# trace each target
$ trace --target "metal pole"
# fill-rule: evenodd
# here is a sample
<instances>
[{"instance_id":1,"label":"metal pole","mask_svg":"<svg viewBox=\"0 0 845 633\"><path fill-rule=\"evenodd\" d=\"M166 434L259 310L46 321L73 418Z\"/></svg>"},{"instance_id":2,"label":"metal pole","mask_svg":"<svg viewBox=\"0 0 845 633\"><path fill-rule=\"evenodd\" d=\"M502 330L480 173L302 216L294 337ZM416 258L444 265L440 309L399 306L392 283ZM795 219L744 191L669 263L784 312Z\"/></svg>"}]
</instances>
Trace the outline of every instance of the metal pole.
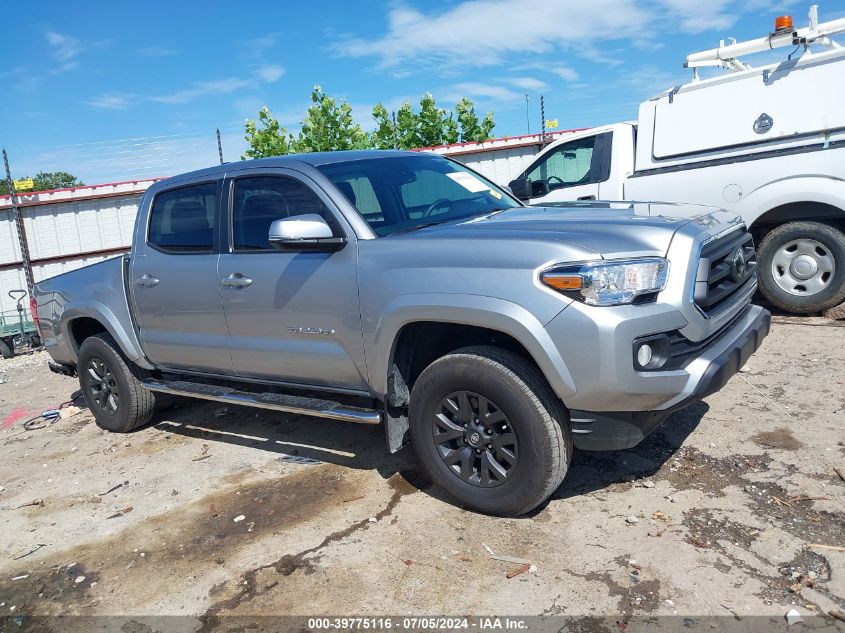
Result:
<instances>
[{"instance_id":1,"label":"metal pole","mask_svg":"<svg viewBox=\"0 0 845 633\"><path fill-rule=\"evenodd\" d=\"M13 180L11 175L7 153L4 147L2 151L5 170L18 236L22 263L24 270L26 284L30 297L33 297L34 281L30 255L22 213L18 205L18 201Z\"/></svg>"},{"instance_id":2,"label":"metal pole","mask_svg":"<svg viewBox=\"0 0 845 633\"><path fill-rule=\"evenodd\" d=\"M221 136L219 128L217 128L216 133L218 149L219 157L219 161L222 166L223 162L224 164L222 147Z\"/></svg>"},{"instance_id":3,"label":"metal pole","mask_svg":"<svg viewBox=\"0 0 845 633\"><path fill-rule=\"evenodd\" d=\"M544 102L544 98L542 94L540 96L541 127L541 143L545 144L545 123Z\"/></svg>"},{"instance_id":4,"label":"metal pole","mask_svg":"<svg viewBox=\"0 0 845 633\"><path fill-rule=\"evenodd\" d=\"M397 125L396 112L394 111L392 112L393 134L393 141L394 149L398 149L398 134Z\"/></svg>"},{"instance_id":5,"label":"metal pole","mask_svg":"<svg viewBox=\"0 0 845 633\"><path fill-rule=\"evenodd\" d=\"M529 96L528 92L525 93L526 111L526 118L527 130L527 134L530 134L530 117L529 100Z\"/></svg>"}]
</instances>

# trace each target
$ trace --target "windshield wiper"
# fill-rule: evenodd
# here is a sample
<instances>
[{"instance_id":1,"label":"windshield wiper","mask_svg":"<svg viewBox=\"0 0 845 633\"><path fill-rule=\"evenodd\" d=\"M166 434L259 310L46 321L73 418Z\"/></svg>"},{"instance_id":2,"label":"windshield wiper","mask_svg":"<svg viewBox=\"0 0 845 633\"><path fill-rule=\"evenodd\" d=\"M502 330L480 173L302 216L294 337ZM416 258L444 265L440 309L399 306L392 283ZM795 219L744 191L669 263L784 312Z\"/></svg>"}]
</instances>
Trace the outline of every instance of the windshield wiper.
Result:
<instances>
[{"instance_id":1,"label":"windshield wiper","mask_svg":"<svg viewBox=\"0 0 845 633\"><path fill-rule=\"evenodd\" d=\"M412 232L425 228L457 220L453 218L446 220L434 221L407 227L393 232L389 234L390 236L395 235Z\"/></svg>"},{"instance_id":2,"label":"windshield wiper","mask_svg":"<svg viewBox=\"0 0 845 633\"><path fill-rule=\"evenodd\" d=\"M389 234L387 236L412 232L421 229L444 223L462 221L484 215L491 217L508 209L504 208L502 209L493 209L482 211L461 217L445 219L421 224L403 228Z\"/></svg>"}]
</instances>

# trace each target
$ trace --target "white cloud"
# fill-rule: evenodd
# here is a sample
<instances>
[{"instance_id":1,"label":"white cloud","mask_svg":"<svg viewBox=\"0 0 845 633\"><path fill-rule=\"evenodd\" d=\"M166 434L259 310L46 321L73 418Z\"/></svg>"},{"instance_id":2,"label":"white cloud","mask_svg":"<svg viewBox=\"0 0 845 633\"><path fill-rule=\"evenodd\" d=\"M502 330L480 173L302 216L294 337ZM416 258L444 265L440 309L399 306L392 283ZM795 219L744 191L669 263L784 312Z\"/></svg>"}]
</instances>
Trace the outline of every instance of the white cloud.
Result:
<instances>
[{"instance_id":1,"label":"white cloud","mask_svg":"<svg viewBox=\"0 0 845 633\"><path fill-rule=\"evenodd\" d=\"M505 79L506 82L519 88L530 91L541 91L548 88L548 84L542 81L532 77L516 77L514 78L509 78Z\"/></svg>"},{"instance_id":2,"label":"white cloud","mask_svg":"<svg viewBox=\"0 0 845 633\"><path fill-rule=\"evenodd\" d=\"M367 38L350 36L333 47L337 52L346 56L375 58L379 68L399 72L410 66L435 66L441 75L461 69L502 64L506 59L513 70L520 61L530 62L542 55L565 52L583 59L608 66L620 65L626 60L624 48L630 45L655 49L650 40L654 33L696 33L706 31L721 31L732 26L744 15L783 10L799 0L594 0L590 2L534 0L458 0L438 9L418 9L408 4L395 5L387 11L387 30L380 36ZM557 75L568 81L577 80L578 73L567 65L559 65ZM405 0L420 4L422 0Z\"/></svg>"},{"instance_id":3,"label":"white cloud","mask_svg":"<svg viewBox=\"0 0 845 633\"><path fill-rule=\"evenodd\" d=\"M395 7L388 12L388 31L380 38L351 38L335 47L341 53L356 57L373 56L380 59L379 65L384 68L396 67L409 62L423 64L438 63L446 67L494 65L516 54L534 55L565 49L578 52L586 41L622 40L642 36L641 25L648 24L652 15L635 0L594 0L590 3L566 2L552 6L545 0L469 0L436 13L425 13L406 6Z\"/></svg>"},{"instance_id":4,"label":"white cloud","mask_svg":"<svg viewBox=\"0 0 845 633\"><path fill-rule=\"evenodd\" d=\"M481 82L460 82L450 86L450 93L445 100L457 102L462 96L467 96L471 98L485 98L497 102L510 102L524 100L524 95L520 93L503 86L499 85Z\"/></svg>"},{"instance_id":5,"label":"white cloud","mask_svg":"<svg viewBox=\"0 0 845 633\"><path fill-rule=\"evenodd\" d=\"M276 81L285 73L285 69L279 65L266 65L256 70L256 74L266 83L271 83Z\"/></svg>"},{"instance_id":6,"label":"white cloud","mask_svg":"<svg viewBox=\"0 0 845 633\"><path fill-rule=\"evenodd\" d=\"M148 97L151 101L168 104L184 104L201 97L225 94L229 94L238 90L255 88L257 84L275 82L283 75L284 69L280 66L264 66L255 70L250 77L234 77L193 83L187 88L172 93Z\"/></svg>"},{"instance_id":7,"label":"white cloud","mask_svg":"<svg viewBox=\"0 0 845 633\"><path fill-rule=\"evenodd\" d=\"M222 94L228 94L242 88L246 88L252 85L253 80L249 79L231 78L226 79L197 82L192 84L190 88L183 89L172 93L150 97L150 100L161 103L172 104L180 104L190 102L199 97Z\"/></svg>"},{"instance_id":8,"label":"white cloud","mask_svg":"<svg viewBox=\"0 0 845 633\"><path fill-rule=\"evenodd\" d=\"M659 0L671 12L680 17L680 30L691 33L697 33L709 30L720 30L728 28L735 24L739 16L734 12L728 11L731 4L730 0Z\"/></svg>"},{"instance_id":9,"label":"white cloud","mask_svg":"<svg viewBox=\"0 0 845 633\"><path fill-rule=\"evenodd\" d=\"M86 43L75 37L50 30L45 32L45 38L48 44L53 50L53 55L59 63L59 70L70 70L78 65L76 58L85 51L94 48L106 45L111 41L107 39L89 43Z\"/></svg>"},{"instance_id":10,"label":"white cloud","mask_svg":"<svg viewBox=\"0 0 845 633\"><path fill-rule=\"evenodd\" d=\"M743 14L768 14L774 16L798 4L798 0L746 0L742 2L736 2L729 0L659 0L659 4L666 8L674 18L679 19L678 26L680 30L689 33L699 33L707 31L720 31L734 26L740 19Z\"/></svg>"},{"instance_id":11,"label":"white cloud","mask_svg":"<svg viewBox=\"0 0 845 633\"><path fill-rule=\"evenodd\" d=\"M135 98L133 95L109 94L102 94L104 95L97 96L86 102L89 105L93 107L105 109L124 109L130 105Z\"/></svg>"},{"instance_id":12,"label":"white cloud","mask_svg":"<svg viewBox=\"0 0 845 633\"><path fill-rule=\"evenodd\" d=\"M577 81L580 77L578 72L569 66L561 65L556 66L552 66L549 70L561 78L567 81Z\"/></svg>"},{"instance_id":13,"label":"white cloud","mask_svg":"<svg viewBox=\"0 0 845 633\"><path fill-rule=\"evenodd\" d=\"M81 53L84 49L80 41L76 38L52 31L48 31L45 36L49 45L53 47L55 57L61 62L66 62Z\"/></svg>"}]
</instances>

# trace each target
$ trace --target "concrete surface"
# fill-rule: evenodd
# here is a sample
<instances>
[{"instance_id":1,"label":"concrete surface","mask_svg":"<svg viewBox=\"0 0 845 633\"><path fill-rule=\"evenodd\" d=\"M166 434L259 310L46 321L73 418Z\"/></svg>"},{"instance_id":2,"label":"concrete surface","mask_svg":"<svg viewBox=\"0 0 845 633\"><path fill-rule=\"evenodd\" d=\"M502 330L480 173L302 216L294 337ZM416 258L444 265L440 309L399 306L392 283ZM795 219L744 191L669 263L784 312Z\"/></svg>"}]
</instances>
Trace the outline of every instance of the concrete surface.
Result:
<instances>
[{"instance_id":1,"label":"concrete surface","mask_svg":"<svg viewBox=\"0 0 845 633\"><path fill-rule=\"evenodd\" d=\"M0 490L0 616L24 614L196 615L202 630L213 630L225 615L531 614L611 616L618 619L659 615L770 616L779 620L793 607L804 616L845 609L845 553L808 545L845 546L845 485L833 468L845 469L845 328L821 318L780 318L763 347L723 391L675 415L636 449L612 453L577 453L566 480L547 505L524 519L497 519L461 510L429 485L408 449L388 457L381 429L184 400L159 414L154 425L125 436L100 431L86 410L46 428L26 431L23 417L1 431ZM77 387L77 380L49 374L43 351L0 363L0 419L16 410L36 413L64 402ZM518 565L492 560L484 544L497 553L530 560L533 570L507 579ZM290 455L321 460L318 464L291 463Z\"/></svg>"}]
</instances>

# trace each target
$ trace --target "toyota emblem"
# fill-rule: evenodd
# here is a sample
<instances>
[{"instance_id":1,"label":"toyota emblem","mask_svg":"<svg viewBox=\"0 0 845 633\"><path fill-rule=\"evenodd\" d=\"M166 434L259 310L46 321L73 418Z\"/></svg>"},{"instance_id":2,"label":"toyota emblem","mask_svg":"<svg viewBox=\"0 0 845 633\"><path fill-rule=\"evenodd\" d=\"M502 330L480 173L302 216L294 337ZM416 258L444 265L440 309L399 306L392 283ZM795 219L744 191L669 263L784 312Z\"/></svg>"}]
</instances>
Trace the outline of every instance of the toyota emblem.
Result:
<instances>
[{"instance_id":1,"label":"toyota emblem","mask_svg":"<svg viewBox=\"0 0 845 633\"><path fill-rule=\"evenodd\" d=\"M745 257L744 251L742 246L739 246L732 255L732 278L738 282L744 277L747 269L747 263Z\"/></svg>"}]
</instances>

